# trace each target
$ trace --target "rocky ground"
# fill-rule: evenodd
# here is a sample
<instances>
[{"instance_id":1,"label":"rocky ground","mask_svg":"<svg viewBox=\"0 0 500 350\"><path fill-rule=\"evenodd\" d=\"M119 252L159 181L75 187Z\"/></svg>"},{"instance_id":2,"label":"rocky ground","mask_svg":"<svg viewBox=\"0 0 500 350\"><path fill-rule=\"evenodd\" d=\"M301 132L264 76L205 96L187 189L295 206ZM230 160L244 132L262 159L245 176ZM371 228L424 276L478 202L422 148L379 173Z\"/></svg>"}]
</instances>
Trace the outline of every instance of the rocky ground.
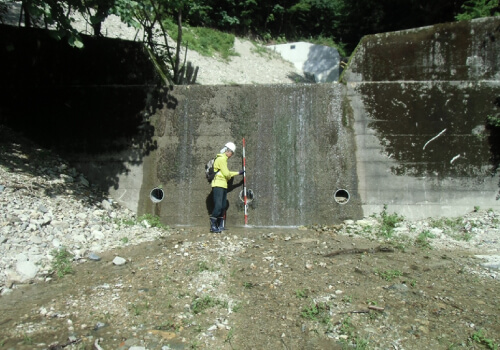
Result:
<instances>
[{"instance_id":1,"label":"rocky ground","mask_svg":"<svg viewBox=\"0 0 500 350\"><path fill-rule=\"evenodd\" d=\"M0 127L0 349L7 349L280 349L494 349L500 341L500 264L499 213L485 207L460 218L435 218L410 222L392 213L383 212L376 216L332 226L323 225L293 228L231 228L223 234L210 234L207 227L167 228L150 217L137 218L91 184L60 157L29 142L4 127Z\"/></svg>"}]
</instances>

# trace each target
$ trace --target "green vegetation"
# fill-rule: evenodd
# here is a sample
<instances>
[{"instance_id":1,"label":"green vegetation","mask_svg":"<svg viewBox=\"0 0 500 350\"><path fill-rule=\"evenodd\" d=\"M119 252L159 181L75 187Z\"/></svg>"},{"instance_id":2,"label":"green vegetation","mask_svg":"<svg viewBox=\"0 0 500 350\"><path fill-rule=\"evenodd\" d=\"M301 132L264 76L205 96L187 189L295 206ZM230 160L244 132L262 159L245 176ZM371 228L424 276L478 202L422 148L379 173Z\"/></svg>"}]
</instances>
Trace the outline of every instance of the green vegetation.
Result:
<instances>
[{"instance_id":1,"label":"green vegetation","mask_svg":"<svg viewBox=\"0 0 500 350\"><path fill-rule=\"evenodd\" d=\"M148 311L150 309L150 305L149 302L145 302L142 304L131 304L131 305L133 312L134 315L137 316L141 315L144 311Z\"/></svg>"},{"instance_id":2,"label":"green vegetation","mask_svg":"<svg viewBox=\"0 0 500 350\"><path fill-rule=\"evenodd\" d=\"M309 294L309 291L306 289L299 289L295 291L295 294L297 298L302 299L307 298Z\"/></svg>"},{"instance_id":3,"label":"green vegetation","mask_svg":"<svg viewBox=\"0 0 500 350\"><path fill-rule=\"evenodd\" d=\"M479 344L484 345L487 349L496 350L499 348L499 344L495 344L495 341L492 339L486 338L486 336L483 330L481 329L472 334L471 339L475 342Z\"/></svg>"},{"instance_id":4,"label":"green vegetation","mask_svg":"<svg viewBox=\"0 0 500 350\"><path fill-rule=\"evenodd\" d=\"M220 300L213 298L208 295L203 296L205 297L196 298L192 303L192 310L194 314L198 314L209 308L216 306L227 307L227 302L224 302Z\"/></svg>"},{"instance_id":5,"label":"green vegetation","mask_svg":"<svg viewBox=\"0 0 500 350\"><path fill-rule=\"evenodd\" d=\"M161 221L159 217L155 215L149 214L145 214L141 216L137 219L137 223L142 223L150 226L151 227L155 227L163 229L168 229L168 227L161 223Z\"/></svg>"},{"instance_id":6,"label":"green vegetation","mask_svg":"<svg viewBox=\"0 0 500 350\"><path fill-rule=\"evenodd\" d=\"M323 324L327 325L331 323L329 314L330 306L325 303L317 303L311 302L310 306L303 308L301 312L301 316L306 319L319 322Z\"/></svg>"},{"instance_id":7,"label":"green vegetation","mask_svg":"<svg viewBox=\"0 0 500 350\"><path fill-rule=\"evenodd\" d=\"M253 288L255 285L253 283L249 282L244 282L243 285L244 288L249 289Z\"/></svg>"},{"instance_id":8,"label":"green vegetation","mask_svg":"<svg viewBox=\"0 0 500 350\"><path fill-rule=\"evenodd\" d=\"M400 276L402 276L402 272L401 272L398 270L388 270L384 271L377 271L377 273L380 277L389 282Z\"/></svg>"},{"instance_id":9,"label":"green vegetation","mask_svg":"<svg viewBox=\"0 0 500 350\"><path fill-rule=\"evenodd\" d=\"M199 261L197 265L198 265L198 270L199 272L208 271L214 271L214 269L208 265L208 263L204 261Z\"/></svg>"},{"instance_id":10,"label":"green vegetation","mask_svg":"<svg viewBox=\"0 0 500 350\"><path fill-rule=\"evenodd\" d=\"M342 297L342 301L346 303L351 303L352 301L352 296L348 295L346 295Z\"/></svg>"},{"instance_id":11,"label":"green vegetation","mask_svg":"<svg viewBox=\"0 0 500 350\"><path fill-rule=\"evenodd\" d=\"M184 25L182 36L182 43L184 47L188 47L189 50L193 50L204 56L212 56L217 53L222 58L227 60L231 56L236 55L234 48L235 36L233 35L209 28L201 27L191 27L188 25ZM163 22L166 28L174 40L178 40L177 26L174 22L168 19Z\"/></svg>"},{"instance_id":12,"label":"green vegetation","mask_svg":"<svg viewBox=\"0 0 500 350\"><path fill-rule=\"evenodd\" d=\"M442 229L445 233L450 232L457 231L462 229L464 225L463 222L463 218L459 217L455 218L432 218L430 219L430 223L433 228L437 228Z\"/></svg>"},{"instance_id":13,"label":"green vegetation","mask_svg":"<svg viewBox=\"0 0 500 350\"><path fill-rule=\"evenodd\" d=\"M170 228L162 223L160 217L155 215L149 214L145 214L141 216L136 218L124 218L120 219L116 218L111 221L120 228L124 226L144 225L150 227L154 227L166 230ZM104 215L101 220L111 222L110 218ZM124 243L128 243L129 239L126 237L124 237L120 240Z\"/></svg>"},{"instance_id":14,"label":"green vegetation","mask_svg":"<svg viewBox=\"0 0 500 350\"><path fill-rule=\"evenodd\" d=\"M234 334L234 329L231 329L228 333L224 341L225 343L229 343L231 346L231 341L233 340Z\"/></svg>"},{"instance_id":15,"label":"green vegetation","mask_svg":"<svg viewBox=\"0 0 500 350\"><path fill-rule=\"evenodd\" d=\"M500 128L500 116L495 116L489 115L487 118L487 124L493 127Z\"/></svg>"},{"instance_id":16,"label":"green vegetation","mask_svg":"<svg viewBox=\"0 0 500 350\"><path fill-rule=\"evenodd\" d=\"M384 205L382 212L380 214L381 221L381 225L379 231L379 235L386 237L392 237L394 230L399 222L402 222L404 219L404 217L400 216L396 213L388 214L387 211L387 205Z\"/></svg>"},{"instance_id":17,"label":"green vegetation","mask_svg":"<svg viewBox=\"0 0 500 350\"><path fill-rule=\"evenodd\" d=\"M463 12L462 12L455 16L455 19L459 21L464 20L469 20L477 18L493 16L500 16L499 0L469 0L464 2L461 8Z\"/></svg>"},{"instance_id":18,"label":"green vegetation","mask_svg":"<svg viewBox=\"0 0 500 350\"><path fill-rule=\"evenodd\" d=\"M59 249L55 249L50 253L53 257L52 264L52 269L56 274L60 278L64 276L73 272L72 263L73 255L63 247Z\"/></svg>"},{"instance_id":19,"label":"green vegetation","mask_svg":"<svg viewBox=\"0 0 500 350\"><path fill-rule=\"evenodd\" d=\"M28 345L33 345L34 342L32 337L28 335L25 332L23 339L23 344Z\"/></svg>"},{"instance_id":20,"label":"green vegetation","mask_svg":"<svg viewBox=\"0 0 500 350\"><path fill-rule=\"evenodd\" d=\"M349 56L355 49L361 38L367 34L380 33L447 22L499 15L498 0L465 0L422 3L418 0L410 0L402 2L386 2L338 0L313 1L309 0L279 1L258 0L239 2L235 0L174 0L170 1L150 0L139 1L129 0L47 1L25 0L20 24L26 27L43 26L54 29L50 34L59 40L64 39L72 46L85 49L81 34L72 27L76 14L85 15L94 36L102 35L102 24L109 15L117 15L124 24L144 31L142 39L155 66L166 84L182 84L185 80L186 57L182 57L181 46L205 55L219 54L224 60L233 55L234 36L257 38L264 43L284 43L298 41L306 41L337 48L342 56ZM6 4L0 3L0 16L6 15ZM169 43L167 37L177 40L175 44Z\"/></svg>"},{"instance_id":21,"label":"green vegetation","mask_svg":"<svg viewBox=\"0 0 500 350\"><path fill-rule=\"evenodd\" d=\"M420 233L415 241L415 245L416 245L422 248L428 249L432 248L429 241L430 238L435 238L435 236L427 230L424 231Z\"/></svg>"}]
</instances>

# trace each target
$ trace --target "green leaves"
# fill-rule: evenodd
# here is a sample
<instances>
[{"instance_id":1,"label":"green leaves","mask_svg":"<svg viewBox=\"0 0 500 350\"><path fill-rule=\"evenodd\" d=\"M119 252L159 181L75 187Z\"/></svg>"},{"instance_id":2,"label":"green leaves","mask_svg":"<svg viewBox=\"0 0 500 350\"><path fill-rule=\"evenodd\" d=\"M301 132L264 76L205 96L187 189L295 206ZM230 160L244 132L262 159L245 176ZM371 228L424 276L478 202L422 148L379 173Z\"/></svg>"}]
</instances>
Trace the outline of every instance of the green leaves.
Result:
<instances>
[{"instance_id":1,"label":"green leaves","mask_svg":"<svg viewBox=\"0 0 500 350\"><path fill-rule=\"evenodd\" d=\"M499 0L467 0L462 6L462 12L454 18L459 21L491 16L499 16Z\"/></svg>"}]
</instances>

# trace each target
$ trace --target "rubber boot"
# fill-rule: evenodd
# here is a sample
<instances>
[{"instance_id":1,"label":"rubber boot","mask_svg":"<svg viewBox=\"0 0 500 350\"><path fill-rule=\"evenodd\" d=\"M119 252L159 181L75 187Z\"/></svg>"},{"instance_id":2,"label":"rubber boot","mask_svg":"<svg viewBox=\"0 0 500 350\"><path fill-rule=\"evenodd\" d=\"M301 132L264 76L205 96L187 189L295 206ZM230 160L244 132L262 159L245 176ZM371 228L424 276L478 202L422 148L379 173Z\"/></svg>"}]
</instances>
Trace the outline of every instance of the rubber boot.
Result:
<instances>
[{"instance_id":1,"label":"rubber boot","mask_svg":"<svg viewBox=\"0 0 500 350\"><path fill-rule=\"evenodd\" d=\"M226 230L225 225L224 219L223 217L219 217L218 219L217 217L217 227L218 227L220 231Z\"/></svg>"},{"instance_id":2,"label":"rubber boot","mask_svg":"<svg viewBox=\"0 0 500 350\"><path fill-rule=\"evenodd\" d=\"M210 217L210 232L216 233L220 233L222 231L218 228L217 223L217 219L213 217Z\"/></svg>"}]
</instances>

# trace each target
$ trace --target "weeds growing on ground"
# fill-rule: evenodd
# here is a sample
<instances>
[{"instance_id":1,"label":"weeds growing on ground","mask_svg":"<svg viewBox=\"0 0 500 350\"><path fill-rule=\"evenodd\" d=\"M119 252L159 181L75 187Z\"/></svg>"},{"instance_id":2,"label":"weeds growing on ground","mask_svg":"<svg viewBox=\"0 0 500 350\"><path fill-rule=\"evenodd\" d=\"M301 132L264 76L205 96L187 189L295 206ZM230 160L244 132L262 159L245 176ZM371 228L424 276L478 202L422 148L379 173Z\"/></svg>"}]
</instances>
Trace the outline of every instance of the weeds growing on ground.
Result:
<instances>
[{"instance_id":1,"label":"weeds growing on ground","mask_svg":"<svg viewBox=\"0 0 500 350\"><path fill-rule=\"evenodd\" d=\"M211 297L211 296L207 295L205 296L200 298L196 298L192 303L192 310L194 314L198 314L209 308L216 306L218 306L227 307L227 303L217 299Z\"/></svg>"},{"instance_id":2,"label":"weeds growing on ground","mask_svg":"<svg viewBox=\"0 0 500 350\"><path fill-rule=\"evenodd\" d=\"M139 223L147 223L149 226L164 229L168 229L168 227L161 223L160 217L150 214L145 214L141 216L137 219L138 224Z\"/></svg>"},{"instance_id":3,"label":"weeds growing on ground","mask_svg":"<svg viewBox=\"0 0 500 350\"><path fill-rule=\"evenodd\" d=\"M149 310L150 309L150 305L149 302L145 302L145 303L141 305L131 304L132 309L135 316L139 316L140 315L145 311Z\"/></svg>"},{"instance_id":4,"label":"weeds growing on ground","mask_svg":"<svg viewBox=\"0 0 500 350\"><path fill-rule=\"evenodd\" d=\"M309 293L307 289L299 289L295 291L295 293L296 297L300 299L307 298Z\"/></svg>"},{"instance_id":5,"label":"weeds growing on ground","mask_svg":"<svg viewBox=\"0 0 500 350\"><path fill-rule=\"evenodd\" d=\"M56 274L60 278L64 276L73 272L72 263L73 256L66 248L62 247L59 249L55 249L50 253L53 257L52 264L52 269Z\"/></svg>"},{"instance_id":6,"label":"weeds growing on ground","mask_svg":"<svg viewBox=\"0 0 500 350\"><path fill-rule=\"evenodd\" d=\"M430 238L434 238L435 236L427 230L423 231L417 236L417 237L415 241L415 245L421 247L421 248L430 249L432 248L428 239Z\"/></svg>"},{"instance_id":7,"label":"weeds growing on ground","mask_svg":"<svg viewBox=\"0 0 500 350\"><path fill-rule=\"evenodd\" d=\"M472 334L471 339L477 343L486 346L487 349L496 350L498 350L499 346L499 344L495 344L495 341L492 339L486 338L486 336L483 330L481 329Z\"/></svg>"},{"instance_id":8,"label":"weeds growing on ground","mask_svg":"<svg viewBox=\"0 0 500 350\"><path fill-rule=\"evenodd\" d=\"M390 282L394 279L400 276L402 276L402 272L398 270L387 270L385 271L377 271L377 273L380 277L389 282Z\"/></svg>"},{"instance_id":9,"label":"weeds growing on ground","mask_svg":"<svg viewBox=\"0 0 500 350\"><path fill-rule=\"evenodd\" d=\"M387 205L384 205L382 212L380 213L381 225L379 231L379 235L386 237L392 237L394 230L399 222L402 222L404 219L404 217L397 214L398 213L393 213L391 214L387 213Z\"/></svg>"},{"instance_id":10,"label":"weeds growing on ground","mask_svg":"<svg viewBox=\"0 0 500 350\"><path fill-rule=\"evenodd\" d=\"M34 343L32 337L28 335L25 332L23 339L23 343L26 345L32 345Z\"/></svg>"},{"instance_id":11,"label":"weeds growing on ground","mask_svg":"<svg viewBox=\"0 0 500 350\"><path fill-rule=\"evenodd\" d=\"M300 315L304 318L311 320L320 322L324 324L328 324L330 322L329 313L330 308L328 304L324 303L316 303L312 302L309 307L304 307Z\"/></svg>"},{"instance_id":12,"label":"weeds growing on ground","mask_svg":"<svg viewBox=\"0 0 500 350\"><path fill-rule=\"evenodd\" d=\"M206 261L201 261L199 262L198 263L198 270L199 272L208 271L213 271L213 268L210 267Z\"/></svg>"}]
</instances>

